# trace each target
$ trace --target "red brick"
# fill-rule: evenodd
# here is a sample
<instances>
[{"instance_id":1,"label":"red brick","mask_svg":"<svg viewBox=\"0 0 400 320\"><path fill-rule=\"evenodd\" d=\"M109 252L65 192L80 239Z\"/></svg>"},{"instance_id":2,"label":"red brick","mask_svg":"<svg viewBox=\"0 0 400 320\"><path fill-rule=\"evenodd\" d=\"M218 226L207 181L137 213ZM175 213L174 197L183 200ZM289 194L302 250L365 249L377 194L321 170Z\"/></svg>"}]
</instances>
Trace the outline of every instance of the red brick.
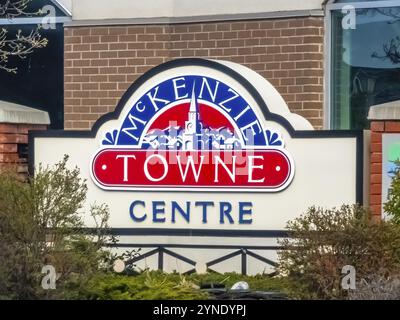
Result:
<instances>
[{"instance_id":1,"label":"red brick","mask_svg":"<svg viewBox=\"0 0 400 320\"><path fill-rule=\"evenodd\" d=\"M382 191L382 186L379 184L374 184L370 186L370 194L373 195L381 195Z\"/></svg>"},{"instance_id":2,"label":"red brick","mask_svg":"<svg viewBox=\"0 0 400 320\"><path fill-rule=\"evenodd\" d=\"M370 162L373 163L382 163L382 153L372 153L370 157Z\"/></svg>"},{"instance_id":3,"label":"red brick","mask_svg":"<svg viewBox=\"0 0 400 320\"><path fill-rule=\"evenodd\" d=\"M0 134L0 143L7 143L5 144L12 143L28 143L28 137L27 135L17 134Z\"/></svg>"},{"instance_id":4,"label":"red brick","mask_svg":"<svg viewBox=\"0 0 400 320\"><path fill-rule=\"evenodd\" d=\"M17 133L18 129L17 125L13 124L4 123L0 123L0 133Z\"/></svg>"},{"instance_id":5,"label":"red brick","mask_svg":"<svg viewBox=\"0 0 400 320\"><path fill-rule=\"evenodd\" d=\"M370 205L380 205L381 203L381 195L379 195L371 194L370 197Z\"/></svg>"},{"instance_id":6,"label":"red brick","mask_svg":"<svg viewBox=\"0 0 400 320\"><path fill-rule=\"evenodd\" d=\"M380 153L382 152L382 144L380 143L371 143L370 150L371 152L375 152Z\"/></svg>"},{"instance_id":7,"label":"red brick","mask_svg":"<svg viewBox=\"0 0 400 320\"><path fill-rule=\"evenodd\" d=\"M383 121L372 121L370 125L370 127L371 131L382 132L384 131L385 126Z\"/></svg>"},{"instance_id":8,"label":"red brick","mask_svg":"<svg viewBox=\"0 0 400 320\"><path fill-rule=\"evenodd\" d=\"M382 142L382 133L375 132L371 132L371 143L377 143L381 144Z\"/></svg>"},{"instance_id":9,"label":"red brick","mask_svg":"<svg viewBox=\"0 0 400 320\"><path fill-rule=\"evenodd\" d=\"M19 159L18 154L16 153L0 153L0 162L5 163L14 163L18 161Z\"/></svg>"},{"instance_id":10,"label":"red brick","mask_svg":"<svg viewBox=\"0 0 400 320\"><path fill-rule=\"evenodd\" d=\"M373 184L381 184L382 182L382 175L380 174L371 174L370 177L370 183Z\"/></svg>"},{"instance_id":11,"label":"red brick","mask_svg":"<svg viewBox=\"0 0 400 320\"><path fill-rule=\"evenodd\" d=\"M16 153L17 151L17 144L0 144L0 153Z\"/></svg>"},{"instance_id":12,"label":"red brick","mask_svg":"<svg viewBox=\"0 0 400 320\"><path fill-rule=\"evenodd\" d=\"M373 216L372 218L375 220L381 220L381 206L379 205L372 205L371 207L370 205L371 211L371 212Z\"/></svg>"},{"instance_id":13,"label":"red brick","mask_svg":"<svg viewBox=\"0 0 400 320\"><path fill-rule=\"evenodd\" d=\"M47 126L45 125L27 124L19 124L18 127L18 133L21 134L28 134L29 131L36 130L46 130L47 128Z\"/></svg>"},{"instance_id":14,"label":"red brick","mask_svg":"<svg viewBox=\"0 0 400 320\"><path fill-rule=\"evenodd\" d=\"M400 121L387 121L389 122L385 122L385 132L400 132Z\"/></svg>"}]
</instances>

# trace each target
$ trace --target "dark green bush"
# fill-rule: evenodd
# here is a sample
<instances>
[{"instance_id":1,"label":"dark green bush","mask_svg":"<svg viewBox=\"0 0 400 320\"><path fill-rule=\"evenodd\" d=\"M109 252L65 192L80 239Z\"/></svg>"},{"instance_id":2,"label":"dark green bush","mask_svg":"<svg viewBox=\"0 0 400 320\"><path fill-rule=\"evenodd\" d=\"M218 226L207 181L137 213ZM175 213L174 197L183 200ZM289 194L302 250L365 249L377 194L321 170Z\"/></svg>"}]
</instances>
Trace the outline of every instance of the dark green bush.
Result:
<instances>
[{"instance_id":1,"label":"dark green bush","mask_svg":"<svg viewBox=\"0 0 400 320\"><path fill-rule=\"evenodd\" d=\"M307 298L328 299L343 298L347 296L348 291L342 289L341 284L342 275L341 271L344 265L351 265L355 267L357 281L363 279L367 281L373 276L379 275L386 277L397 273L400 269L400 229L398 225L385 221L377 223L371 221L368 213L363 208L356 206L343 206L338 209L326 210L319 208L312 207L302 216L288 223L287 227L291 237L280 242L283 248L279 253L279 270L281 274L286 275L292 296L296 298Z\"/></svg>"},{"instance_id":2,"label":"dark green bush","mask_svg":"<svg viewBox=\"0 0 400 320\"><path fill-rule=\"evenodd\" d=\"M146 271L136 275L118 275L111 273L101 275L90 280L87 286L78 290L70 290L75 293L74 299L117 300L148 300L157 299L178 300L205 299L209 298L207 292L199 290L202 284L224 284L228 290L235 283L239 281L244 281L248 282L251 290L274 291L285 292L285 279L276 278L272 278L266 275L246 276L234 273L217 274L217 273L182 275L175 273L168 274L158 271Z\"/></svg>"},{"instance_id":3,"label":"dark green bush","mask_svg":"<svg viewBox=\"0 0 400 320\"><path fill-rule=\"evenodd\" d=\"M86 286L80 290L74 290L76 296L73 298L80 299L109 300L156 300L160 299L171 300L180 300L205 299L209 296L204 292L200 291L198 287L191 281L184 277L177 274L167 274L157 271L147 271L134 276L118 275L112 273L100 275L90 280Z\"/></svg>"}]
</instances>

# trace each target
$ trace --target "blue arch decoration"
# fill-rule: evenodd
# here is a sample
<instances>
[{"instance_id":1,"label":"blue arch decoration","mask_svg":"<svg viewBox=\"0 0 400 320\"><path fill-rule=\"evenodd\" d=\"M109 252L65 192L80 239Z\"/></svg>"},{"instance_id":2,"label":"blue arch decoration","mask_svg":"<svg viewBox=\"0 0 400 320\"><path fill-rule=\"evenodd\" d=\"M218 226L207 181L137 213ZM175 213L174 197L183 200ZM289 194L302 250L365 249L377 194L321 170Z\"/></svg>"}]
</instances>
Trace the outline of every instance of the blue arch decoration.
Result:
<instances>
[{"instance_id":1,"label":"blue arch decoration","mask_svg":"<svg viewBox=\"0 0 400 320\"><path fill-rule=\"evenodd\" d=\"M250 145L255 146L282 146L283 144L278 133L270 130L264 130L263 122L258 118L251 105L247 102L245 98L224 82L205 76L187 74L168 79L154 86L134 102L119 129L106 133L103 145L113 145L139 147L140 139L145 132L146 125L161 114L164 108L177 101L187 99L192 95L216 106L234 122L238 128L242 128L251 124L258 130L254 130L254 135ZM247 142L242 131L235 134L241 135L245 143Z\"/></svg>"}]
</instances>

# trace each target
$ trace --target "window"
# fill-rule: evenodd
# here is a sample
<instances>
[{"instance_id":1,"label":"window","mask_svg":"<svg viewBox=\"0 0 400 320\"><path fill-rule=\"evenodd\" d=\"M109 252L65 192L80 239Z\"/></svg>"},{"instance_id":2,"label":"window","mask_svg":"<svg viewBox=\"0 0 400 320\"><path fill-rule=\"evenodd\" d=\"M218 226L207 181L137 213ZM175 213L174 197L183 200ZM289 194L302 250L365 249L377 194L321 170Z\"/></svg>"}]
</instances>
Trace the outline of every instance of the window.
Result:
<instances>
[{"instance_id":1,"label":"window","mask_svg":"<svg viewBox=\"0 0 400 320\"><path fill-rule=\"evenodd\" d=\"M48 45L44 48L37 49L25 59L20 59L16 57L10 58L9 62L10 66L19 68L16 74L0 70L0 100L11 102L46 111L49 113L51 123L50 127L54 129L63 129L63 95L63 70L64 34L62 20L63 22L67 14L57 6L55 2L35 0L29 3L29 7L25 10L28 12L35 12L46 5L51 5L54 7L57 19L54 29L41 29L40 33L48 40ZM12 39L20 29L25 35L37 28L37 24L32 24L32 20L36 23L41 23L41 18L30 18L23 16L19 16L11 20L0 16L0 28L5 28Z\"/></svg>"},{"instance_id":2,"label":"window","mask_svg":"<svg viewBox=\"0 0 400 320\"><path fill-rule=\"evenodd\" d=\"M355 28L342 28L342 20L348 15L349 11L342 12L341 6L348 5L350 1L342 1L331 7L330 16L331 27L330 52L330 129L362 129L368 127L367 115L370 106L400 99L400 6L393 6L394 1L365 1L356 3L352 0L355 10ZM378 6L383 4L392 6Z\"/></svg>"}]
</instances>

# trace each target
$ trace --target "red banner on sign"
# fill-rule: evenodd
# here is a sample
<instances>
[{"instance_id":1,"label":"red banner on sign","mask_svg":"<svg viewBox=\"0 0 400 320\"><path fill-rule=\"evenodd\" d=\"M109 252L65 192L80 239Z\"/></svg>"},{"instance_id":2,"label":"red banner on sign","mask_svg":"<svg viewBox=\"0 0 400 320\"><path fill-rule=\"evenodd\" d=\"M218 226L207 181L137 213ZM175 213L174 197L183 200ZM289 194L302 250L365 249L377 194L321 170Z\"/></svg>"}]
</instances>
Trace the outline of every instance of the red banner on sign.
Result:
<instances>
[{"instance_id":1,"label":"red banner on sign","mask_svg":"<svg viewBox=\"0 0 400 320\"><path fill-rule=\"evenodd\" d=\"M216 189L244 189L249 188L253 189L272 190L281 189L289 179L292 170L289 158L282 150L276 149L261 150L219 151L204 150L198 151L114 149L102 149L94 158L92 162L92 174L99 186L111 189L150 189L165 188Z\"/></svg>"}]
</instances>

